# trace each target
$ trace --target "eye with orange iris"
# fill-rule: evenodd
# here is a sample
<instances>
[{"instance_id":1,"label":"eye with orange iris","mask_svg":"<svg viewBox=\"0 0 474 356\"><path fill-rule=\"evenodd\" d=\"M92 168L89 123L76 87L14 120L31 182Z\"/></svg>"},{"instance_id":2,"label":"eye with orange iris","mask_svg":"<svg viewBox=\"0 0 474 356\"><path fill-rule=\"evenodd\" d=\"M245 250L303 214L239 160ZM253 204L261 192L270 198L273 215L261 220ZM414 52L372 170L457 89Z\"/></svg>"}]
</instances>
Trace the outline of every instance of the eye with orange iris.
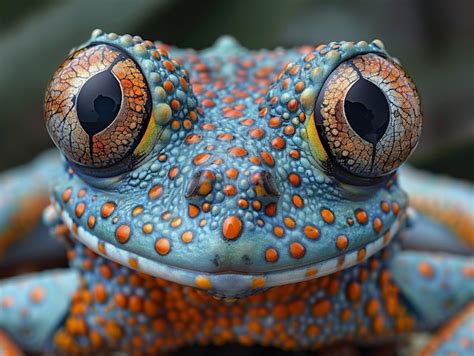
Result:
<instances>
[{"instance_id":1,"label":"eye with orange iris","mask_svg":"<svg viewBox=\"0 0 474 356\"><path fill-rule=\"evenodd\" d=\"M53 140L67 158L74 164L88 168L107 168L127 161L143 136L151 116L151 97L145 78L138 65L126 52L118 48L103 44L97 44L74 52L57 70L48 86L45 99L45 119L48 131Z\"/></svg>"},{"instance_id":2,"label":"eye with orange iris","mask_svg":"<svg viewBox=\"0 0 474 356\"><path fill-rule=\"evenodd\" d=\"M375 54L366 54L358 56L340 64L328 77L321 90L315 106L315 119L319 136L332 162L347 173L364 178L376 178L390 174L406 160L417 144L421 132L422 118L418 93L413 83L400 66L392 61Z\"/></svg>"}]
</instances>

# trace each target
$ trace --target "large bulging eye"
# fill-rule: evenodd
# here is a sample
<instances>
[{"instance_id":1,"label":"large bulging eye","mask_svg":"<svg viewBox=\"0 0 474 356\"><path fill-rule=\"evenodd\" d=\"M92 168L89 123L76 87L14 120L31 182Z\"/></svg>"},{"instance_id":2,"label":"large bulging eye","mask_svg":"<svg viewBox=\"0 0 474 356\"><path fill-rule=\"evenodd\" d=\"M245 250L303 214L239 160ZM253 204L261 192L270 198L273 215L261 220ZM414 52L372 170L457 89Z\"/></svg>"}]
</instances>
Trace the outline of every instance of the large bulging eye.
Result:
<instances>
[{"instance_id":1,"label":"large bulging eye","mask_svg":"<svg viewBox=\"0 0 474 356\"><path fill-rule=\"evenodd\" d=\"M144 76L136 62L123 50L103 44L98 44L77 51L68 58L56 72L47 89L45 100L45 119L48 131L54 142L69 160L76 164L91 168L110 167L125 159L139 143L147 127L151 114L151 96Z\"/></svg>"},{"instance_id":2,"label":"large bulging eye","mask_svg":"<svg viewBox=\"0 0 474 356\"><path fill-rule=\"evenodd\" d=\"M392 172L406 160L417 144L421 131L422 118L419 97L414 84L398 64L374 54L364 54L342 63L331 73L321 89L315 108L315 118L319 136L331 160L344 170L356 176L367 178L381 177Z\"/></svg>"}]
</instances>

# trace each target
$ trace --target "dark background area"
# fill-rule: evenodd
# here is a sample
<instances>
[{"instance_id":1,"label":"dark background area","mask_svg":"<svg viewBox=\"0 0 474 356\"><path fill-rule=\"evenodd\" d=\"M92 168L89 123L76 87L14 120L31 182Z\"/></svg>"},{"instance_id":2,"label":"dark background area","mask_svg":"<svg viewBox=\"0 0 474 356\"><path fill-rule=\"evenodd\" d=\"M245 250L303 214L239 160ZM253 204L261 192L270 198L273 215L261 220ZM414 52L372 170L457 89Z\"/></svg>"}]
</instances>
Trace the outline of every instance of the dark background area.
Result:
<instances>
[{"instance_id":1,"label":"dark background area","mask_svg":"<svg viewBox=\"0 0 474 356\"><path fill-rule=\"evenodd\" d=\"M473 5L471 1L423 0L339 1L281 0L257 1L253 0L227 1L142 0L138 1L49 0L0 2L0 171L28 161L43 149L52 146L42 120L43 93L49 79L56 68L67 55L70 49L86 40L93 29L100 28L107 32L139 34L148 39L158 40L181 47L204 48L211 45L220 35L231 34L249 48L291 47L296 45L325 43L334 40L371 40L379 37L384 41L389 52L399 58L407 71L414 79L421 94L425 119L422 137L418 148L411 161L415 166L474 180L473 154L474 150L474 39Z\"/></svg>"}]
</instances>

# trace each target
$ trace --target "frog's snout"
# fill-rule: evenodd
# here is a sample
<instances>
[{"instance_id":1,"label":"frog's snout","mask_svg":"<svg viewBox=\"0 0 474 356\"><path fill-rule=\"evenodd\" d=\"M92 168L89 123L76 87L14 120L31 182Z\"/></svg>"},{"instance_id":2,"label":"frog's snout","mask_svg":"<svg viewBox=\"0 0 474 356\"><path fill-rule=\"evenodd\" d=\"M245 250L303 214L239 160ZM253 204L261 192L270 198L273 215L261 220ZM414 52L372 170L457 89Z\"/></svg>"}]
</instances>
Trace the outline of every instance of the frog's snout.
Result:
<instances>
[{"instance_id":1,"label":"frog's snout","mask_svg":"<svg viewBox=\"0 0 474 356\"><path fill-rule=\"evenodd\" d=\"M223 198L228 197L237 196L241 198L240 200L252 200L257 199L268 203L277 201L280 195L279 189L270 172L261 168L251 173L247 172L243 173L236 169L232 168L224 172L220 172L220 170L210 169L202 169L197 171L192 177L186 189L185 197L189 200L194 200L205 197L212 193L219 195Z\"/></svg>"}]
</instances>

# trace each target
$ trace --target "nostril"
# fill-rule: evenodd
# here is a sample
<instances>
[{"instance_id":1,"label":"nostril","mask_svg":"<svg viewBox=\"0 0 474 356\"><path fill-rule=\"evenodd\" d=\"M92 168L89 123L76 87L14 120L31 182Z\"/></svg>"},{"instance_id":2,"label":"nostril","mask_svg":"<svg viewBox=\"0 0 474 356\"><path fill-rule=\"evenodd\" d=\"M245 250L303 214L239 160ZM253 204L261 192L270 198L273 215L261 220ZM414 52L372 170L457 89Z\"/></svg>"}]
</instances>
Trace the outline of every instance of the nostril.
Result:
<instances>
[{"instance_id":1,"label":"nostril","mask_svg":"<svg viewBox=\"0 0 474 356\"><path fill-rule=\"evenodd\" d=\"M210 170L201 170L196 173L192 178L185 194L185 198L202 197L208 195L213 189L215 181L215 174Z\"/></svg>"},{"instance_id":2,"label":"nostril","mask_svg":"<svg viewBox=\"0 0 474 356\"><path fill-rule=\"evenodd\" d=\"M257 196L262 197L268 196L269 197L273 196L274 197L279 197L280 193L270 173L266 171L262 170L257 172L252 175L250 179L252 184L254 185Z\"/></svg>"}]
</instances>

